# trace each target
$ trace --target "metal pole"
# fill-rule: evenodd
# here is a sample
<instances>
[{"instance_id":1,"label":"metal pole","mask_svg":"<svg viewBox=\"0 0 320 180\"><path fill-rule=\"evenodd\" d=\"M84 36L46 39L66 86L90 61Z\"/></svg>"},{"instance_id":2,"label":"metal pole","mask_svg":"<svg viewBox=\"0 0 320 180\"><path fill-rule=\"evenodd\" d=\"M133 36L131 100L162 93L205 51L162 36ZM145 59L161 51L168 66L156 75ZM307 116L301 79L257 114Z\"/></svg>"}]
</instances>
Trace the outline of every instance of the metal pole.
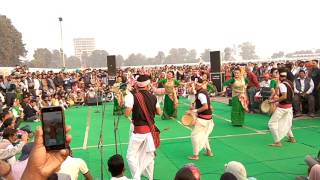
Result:
<instances>
[{"instance_id":1,"label":"metal pole","mask_svg":"<svg viewBox=\"0 0 320 180\"><path fill-rule=\"evenodd\" d=\"M62 17L59 17L60 27L60 31L61 45L61 50L60 48L62 58L63 66L64 69L65 67L65 61L63 47L63 36L62 25L62 21L63 21Z\"/></svg>"}]
</instances>

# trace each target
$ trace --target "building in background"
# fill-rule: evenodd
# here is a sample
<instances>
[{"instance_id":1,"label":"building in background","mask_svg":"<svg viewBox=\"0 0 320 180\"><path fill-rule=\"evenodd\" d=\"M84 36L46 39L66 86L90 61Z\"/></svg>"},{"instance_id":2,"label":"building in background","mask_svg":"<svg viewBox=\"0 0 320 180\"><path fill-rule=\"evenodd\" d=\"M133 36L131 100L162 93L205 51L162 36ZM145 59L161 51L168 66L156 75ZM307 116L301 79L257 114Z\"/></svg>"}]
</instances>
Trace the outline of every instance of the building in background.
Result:
<instances>
[{"instance_id":1,"label":"building in background","mask_svg":"<svg viewBox=\"0 0 320 180\"><path fill-rule=\"evenodd\" d=\"M74 38L74 42L75 56L81 59L81 56L85 51L89 57L94 49L95 51L95 38Z\"/></svg>"}]
</instances>

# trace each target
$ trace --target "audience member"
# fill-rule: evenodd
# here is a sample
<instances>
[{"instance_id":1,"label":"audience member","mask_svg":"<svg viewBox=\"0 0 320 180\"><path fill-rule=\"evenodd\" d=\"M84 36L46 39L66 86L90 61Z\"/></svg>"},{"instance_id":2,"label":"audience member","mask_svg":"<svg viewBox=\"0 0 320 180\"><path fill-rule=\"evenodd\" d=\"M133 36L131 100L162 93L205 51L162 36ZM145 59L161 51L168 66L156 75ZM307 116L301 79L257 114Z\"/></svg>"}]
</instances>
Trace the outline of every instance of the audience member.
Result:
<instances>
[{"instance_id":1,"label":"audience member","mask_svg":"<svg viewBox=\"0 0 320 180\"><path fill-rule=\"evenodd\" d=\"M174 180L200 180L201 176L200 171L197 167L192 164L188 164L186 165L179 170L178 171L175 176Z\"/></svg>"},{"instance_id":2,"label":"audience member","mask_svg":"<svg viewBox=\"0 0 320 180\"><path fill-rule=\"evenodd\" d=\"M111 156L108 161L108 170L111 174L111 180L131 180L124 176L125 169L124 165L124 161L121 155L117 154L112 156Z\"/></svg>"}]
</instances>

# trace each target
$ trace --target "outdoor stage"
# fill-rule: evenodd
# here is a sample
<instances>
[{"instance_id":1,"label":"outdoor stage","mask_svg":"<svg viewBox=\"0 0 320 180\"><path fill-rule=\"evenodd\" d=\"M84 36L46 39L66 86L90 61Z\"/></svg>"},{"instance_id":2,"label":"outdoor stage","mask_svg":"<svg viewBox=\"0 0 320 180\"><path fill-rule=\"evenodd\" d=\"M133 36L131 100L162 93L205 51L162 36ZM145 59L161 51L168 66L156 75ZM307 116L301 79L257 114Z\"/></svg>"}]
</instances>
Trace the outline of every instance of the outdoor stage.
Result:
<instances>
[{"instance_id":1,"label":"outdoor stage","mask_svg":"<svg viewBox=\"0 0 320 180\"><path fill-rule=\"evenodd\" d=\"M196 161L187 160L187 156L192 155L192 147L190 137L191 129L185 127L179 122L180 118L188 108L189 104L188 100L184 98L180 98L180 105L178 111L178 120L163 120L159 117L156 118L156 122L160 130L169 127L169 130L161 133L161 146L157 151L157 155L155 165L155 174L154 178L160 180L172 180L179 168L188 163L194 163L199 167L202 175L202 180L218 180L223 172L224 166L227 162L233 160L242 162L246 167L248 175L255 177L259 180L290 180L299 175L306 175L307 167L304 162L304 158L307 154L316 155L319 149L320 129L320 118L296 120L293 123L293 132L298 142L294 145L283 141L283 148L277 148L268 146L272 141L272 137L268 130L267 124L270 117L265 115L257 114L246 114L245 126L241 128L230 126L230 115L231 107L223 103L213 102L214 112L214 127L210 143L215 155L211 158L200 153L200 159ZM101 116L102 106L99 106L100 113L95 113L96 107L81 106L69 108L66 112L67 124L72 126L72 146L74 157L79 157L85 160L95 180L100 178L100 153L97 147L99 140L99 136L101 125ZM111 179L107 169L107 161L110 156L115 154L114 135L113 127L115 118L112 114L113 107L113 103L106 103L106 110L104 132L104 175L105 179ZM119 152L125 158L127 149L129 132L129 122L126 118L121 117L119 123L118 137L119 139ZM126 164L126 175L131 178L128 166ZM32 126L40 125L40 123L31 123ZM88 110L90 115L90 121L88 121ZM83 179L81 174L79 179Z\"/></svg>"}]
</instances>

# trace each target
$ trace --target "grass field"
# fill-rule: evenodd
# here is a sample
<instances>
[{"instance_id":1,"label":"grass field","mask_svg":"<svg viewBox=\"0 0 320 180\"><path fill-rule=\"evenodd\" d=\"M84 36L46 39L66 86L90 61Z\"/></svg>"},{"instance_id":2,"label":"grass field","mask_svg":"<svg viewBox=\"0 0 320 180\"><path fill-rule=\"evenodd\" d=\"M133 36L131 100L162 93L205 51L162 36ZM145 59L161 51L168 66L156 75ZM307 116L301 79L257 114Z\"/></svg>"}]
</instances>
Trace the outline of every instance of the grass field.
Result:
<instances>
[{"instance_id":1,"label":"grass field","mask_svg":"<svg viewBox=\"0 0 320 180\"><path fill-rule=\"evenodd\" d=\"M178 120L163 120L159 117L155 118L159 129L169 128L169 130L161 133L161 146L157 151L157 155L155 165L155 174L154 179L161 180L172 180L177 170L187 163L193 163L200 168L202 176L201 180L218 180L220 176L223 172L224 166L227 162L233 160L242 162L246 167L248 175L255 177L259 180L292 180L296 176L306 174L306 166L304 162L304 157L308 154L316 155L319 149L320 129L320 118L297 120L293 121L293 132L298 142L294 144L283 142L283 148L275 148L268 146L272 141L272 137L268 130L267 123L270 117L265 115L257 114L246 114L245 122L245 126L241 128L230 126L230 115L231 107L222 103L214 102L214 121L215 125L210 138L210 143L215 155L212 157L201 155L199 161L191 161L186 158L192 154L192 149L190 137L191 130L181 125L179 121L180 118L188 108L189 104L188 99L180 98L180 103L178 111ZM100 113L95 113L96 106L85 106L69 108L66 112L67 124L72 126L71 134L73 138L71 146L75 157L79 157L85 160L91 172L95 179L101 179L100 151L97 147L101 128L103 128L103 158L104 179L111 179L107 169L107 161L110 156L116 153L114 133L114 122L117 118L112 115L113 103L108 103L104 105L106 110L103 127L101 113L103 106L99 106ZM118 151L125 159L126 154L129 134L129 122L125 117L120 117L117 135L119 144ZM127 164L126 176L131 177ZM32 123L33 127L40 124ZM87 148L83 150L84 144ZM80 179L83 179L80 174Z\"/></svg>"}]
</instances>

